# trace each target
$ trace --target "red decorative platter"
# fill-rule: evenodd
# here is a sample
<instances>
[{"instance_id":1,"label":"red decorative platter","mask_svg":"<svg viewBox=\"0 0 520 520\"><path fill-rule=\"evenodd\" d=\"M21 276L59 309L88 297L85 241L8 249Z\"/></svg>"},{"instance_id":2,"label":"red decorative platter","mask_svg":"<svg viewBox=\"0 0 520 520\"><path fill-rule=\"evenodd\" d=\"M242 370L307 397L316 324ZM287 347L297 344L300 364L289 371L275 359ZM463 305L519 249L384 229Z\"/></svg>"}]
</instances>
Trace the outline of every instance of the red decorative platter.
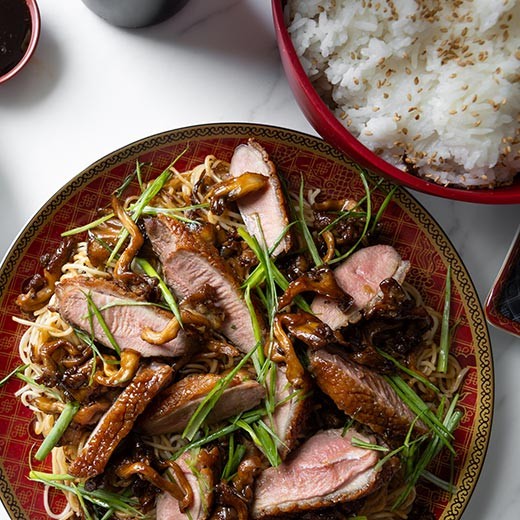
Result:
<instances>
[{"instance_id":1,"label":"red decorative platter","mask_svg":"<svg viewBox=\"0 0 520 520\"><path fill-rule=\"evenodd\" d=\"M188 150L175 166L180 169L189 168L202 161L208 153L229 161L235 146L254 136L267 150L291 189L297 189L303 174L307 188L319 188L331 198L353 197L359 199L364 195L363 187L351 161L322 140L290 130L268 126L229 123L192 126L151 136L124 147L101 159L75 177L51 198L22 231L7 255L0 270L0 379L20 364L17 347L24 328L11 319L20 312L14 302L25 280L39 270L39 257L59 244L61 232L92 220L96 209L107 204L111 194L134 169L137 160L151 164L158 175L188 145ZM422 294L427 305L439 310L443 307L444 290L448 264L452 270L452 320L460 322L452 343L461 366L469 368L461 392L460 408L465 413L453 443L457 451L454 480L457 490L453 495L427 485L419 486L419 494L437 519L454 520L460 518L472 494L483 464L489 440L493 410L494 386L491 348L484 315L473 284L459 256L441 228L419 203L404 189L399 187L382 220L382 234L412 265L409 278ZM14 519L37 520L47 518L41 488L27 479L31 449L40 441L31 431L31 415L14 396L21 382L12 379L0 389L0 495L9 514ZM438 461L437 474L449 475L451 468L450 458L446 456ZM55 505L59 509L61 497L54 497ZM374 194L375 202L380 203L384 197Z\"/></svg>"}]
</instances>

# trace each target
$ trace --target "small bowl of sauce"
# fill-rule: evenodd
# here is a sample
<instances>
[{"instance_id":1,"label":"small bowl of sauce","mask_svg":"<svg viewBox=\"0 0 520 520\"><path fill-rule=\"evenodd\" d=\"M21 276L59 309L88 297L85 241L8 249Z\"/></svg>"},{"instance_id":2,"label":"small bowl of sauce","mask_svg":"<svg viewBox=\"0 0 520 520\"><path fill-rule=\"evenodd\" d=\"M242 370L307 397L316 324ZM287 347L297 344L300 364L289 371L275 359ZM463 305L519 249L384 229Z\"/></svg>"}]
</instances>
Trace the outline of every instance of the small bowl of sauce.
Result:
<instances>
[{"instance_id":1,"label":"small bowl of sauce","mask_svg":"<svg viewBox=\"0 0 520 520\"><path fill-rule=\"evenodd\" d=\"M520 337L520 225L515 237L490 292L486 301L485 309L487 321L496 327L519 337Z\"/></svg>"},{"instance_id":2,"label":"small bowl of sauce","mask_svg":"<svg viewBox=\"0 0 520 520\"><path fill-rule=\"evenodd\" d=\"M34 53L40 35L40 15L36 0L0 0L0 84L14 77L25 65Z\"/></svg>"}]
</instances>

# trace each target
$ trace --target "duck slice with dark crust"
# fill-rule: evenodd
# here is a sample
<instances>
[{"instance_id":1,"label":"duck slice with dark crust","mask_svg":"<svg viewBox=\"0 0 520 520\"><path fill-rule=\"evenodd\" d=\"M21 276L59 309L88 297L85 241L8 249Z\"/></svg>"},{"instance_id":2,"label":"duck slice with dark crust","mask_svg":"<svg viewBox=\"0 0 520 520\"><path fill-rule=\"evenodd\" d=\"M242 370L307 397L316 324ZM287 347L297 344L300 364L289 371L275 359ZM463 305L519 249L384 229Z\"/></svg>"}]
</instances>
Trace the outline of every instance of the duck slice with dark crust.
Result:
<instances>
[{"instance_id":1,"label":"duck slice with dark crust","mask_svg":"<svg viewBox=\"0 0 520 520\"><path fill-rule=\"evenodd\" d=\"M316 379L318 385L334 402L338 408L361 423L370 427L374 432L384 435L390 444L400 443L405 437L413 423L415 434L422 434L427 432L427 428L406 405L383 377L371 369L348 360L339 349L330 347L309 353L309 366Z\"/></svg>"},{"instance_id":2,"label":"duck slice with dark crust","mask_svg":"<svg viewBox=\"0 0 520 520\"><path fill-rule=\"evenodd\" d=\"M136 420L156 395L170 382L172 375L172 367L154 361L150 365L140 368L136 375L100 420L77 457L69 467L69 474L81 478L91 478L102 473L112 454L119 444L131 431Z\"/></svg>"},{"instance_id":3,"label":"duck slice with dark crust","mask_svg":"<svg viewBox=\"0 0 520 520\"><path fill-rule=\"evenodd\" d=\"M139 428L149 434L178 433L183 431L187 425L191 417L207 394L221 381L223 376L215 374L194 374L185 377L166 389L144 414L139 422ZM216 423L257 406L265 396L265 388L257 382L251 379L246 379L239 373L229 384L206 419L206 424Z\"/></svg>"},{"instance_id":4,"label":"duck slice with dark crust","mask_svg":"<svg viewBox=\"0 0 520 520\"><path fill-rule=\"evenodd\" d=\"M197 226L192 226L164 216L146 219L145 227L153 248L161 261L165 280L179 297L186 297L200 290L206 285L212 286L216 294L215 304L225 312L226 317L221 332L243 352L247 353L255 346L256 342L250 314L238 282L228 266L219 255L217 249L197 235Z\"/></svg>"},{"instance_id":5,"label":"duck slice with dark crust","mask_svg":"<svg viewBox=\"0 0 520 520\"><path fill-rule=\"evenodd\" d=\"M340 288L352 297L354 304L344 313L335 301L323 296L317 296L313 301L311 307L315 315L334 330L336 330L360 319L362 311L368 309L381 296L380 285L382 281L388 278L393 278L401 283L404 279L409 268L409 262L402 259L398 252L392 246L379 244L358 250L344 261L341 265L334 270L334 276Z\"/></svg>"},{"instance_id":6,"label":"duck slice with dark crust","mask_svg":"<svg viewBox=\"0 0 520 520\"><path fill-rule=\"evenodd\" d=\"M289 221L286 203L280 180L277 174L275 166L270 160L266 150L251 138L247 144L241 144L235 150L230 163L230 175L237 177L245 173L256 173L268 177L269 181L265 189L251 193L237 200L238 207L248 231L261 245L264 239L269 250L279 241L273 252L274 257L290 249L292 242L289 232L281 238L286 231Z\"/></svg>"},{"instance_id":7,"label":"duck slice with dark crust","mask_svg":"<svg viewBox=\"0 0 520 520\"><path fill-rule=\"evenodd\" d=\"M301 388L295 389L288 380L284 366L278 364L275 383L275 402L278 403L272 415L272 423L265 419L271 426L276 436L280 457L284 460L293 449L298 445L307 426L310 415L310 396L312 385L310 378L305 377Z\"/></svg>"},{"instance_id":8,"label":"duck slice with dark crust","mask_svg":"<svg viewBox=\"0 0 520 520\"><path fill-rule=\"evenodd\" d=\"M135 305L143 300L112 282L105 280L88 278L80 276L64 280L56 286L53 307L62 317L66 322L91 334L89 315L88 294L102 315L105 322L121 351L129 349L136 351L143 357L158 356L177 357L192 351L193 339L181 329L176 338L161 345L153 345L145 341L140 337L145 326L157 330L162 330L172 318L172 314L157 307L148 305ZM92 320L94 337L99 342L107 347L112 348L112 344L103 329L98 319L94 316Z\"/></svg>"},{"instance_id":9,"label":"duck slice with dark crust","mask_svg":"<svg viewBox=\"0 0 520 520\"><path fill-rule=\"evenodd\" d=\"M158 495L156 503L156 520L206 520L209 516L210 510L212 506L214 493L213 491L216 481L215 467L218 462L217 454L219 450L214 449L210 451L203 449L183 453L175 462L179 466L192 490L193 496L193 501L188 510L182 512L178 500L168 493L164 491Z\"/></svg>"},{"instance_id":10,"label":"duck slice with dark crust","mask_svg":"<svg viewBox=\"0 0 520 520\"><path fill-rule=\"evenodd\" d=\"M289 458L277 467L271 467L264 470L256 480L252 517L256 519L290 513L304 512L330 506L338 503L356 500L374 491L378 486L380 469L376 466L379 459L378 452L354 446L352 442L353 437L365 442L375 443L374 438L365 436L353 429L344 432L341 428L318 432L293 452Z\"/></svg>"}]
</instances>

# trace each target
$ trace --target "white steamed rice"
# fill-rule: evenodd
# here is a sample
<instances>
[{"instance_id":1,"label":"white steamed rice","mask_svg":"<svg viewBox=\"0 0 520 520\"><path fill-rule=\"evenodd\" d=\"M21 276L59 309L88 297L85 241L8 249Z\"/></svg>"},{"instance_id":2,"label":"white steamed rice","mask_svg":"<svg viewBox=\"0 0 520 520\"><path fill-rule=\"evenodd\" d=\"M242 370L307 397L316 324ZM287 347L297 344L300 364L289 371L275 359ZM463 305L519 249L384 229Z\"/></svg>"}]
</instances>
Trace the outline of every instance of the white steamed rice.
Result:
<instances>
[{"instance_id":1,"label":"white steamed rice","mask_svg":"<svg viewBox=\"0 0 520 520\"><path fill-rule=\"evenodd\" d=\"M287 26L304 69L322 97L330 102L336 115L359 140L386 160L402 169L407 169L402 157L407 157L408 165L422 175L442 184L452 184L470 187L508 185L520 168L520 1L510 0L288 0L285 13Z\"/></svg>"}]
</instances>

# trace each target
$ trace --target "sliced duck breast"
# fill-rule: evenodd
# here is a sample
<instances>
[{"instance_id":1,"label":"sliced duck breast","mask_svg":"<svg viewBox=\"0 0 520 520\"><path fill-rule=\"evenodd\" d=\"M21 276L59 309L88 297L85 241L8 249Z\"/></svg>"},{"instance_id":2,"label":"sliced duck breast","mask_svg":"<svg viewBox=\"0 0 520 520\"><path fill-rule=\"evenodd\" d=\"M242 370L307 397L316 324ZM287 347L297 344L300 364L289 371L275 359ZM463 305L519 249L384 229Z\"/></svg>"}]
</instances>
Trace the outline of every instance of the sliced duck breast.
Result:
<instances>
[{"instance_id":1,"label":"sliced duck breast","mask_svg":"<svg viewBox=\"0 0 520 520\"><path fill-rule=\"evenodd\" d=\"M334 270L334 275L340 288L353 298L353 303L346 313L342 311L336 302L323 296L317 296L313 301L311 307L316 316L332 328L336 330L360 319L362 310L367 309L381 295L380 283L387 278L393 278L401 284L404 279L409 268L409 262L402 259L398 252L390 245L375 245L358 250L344 261L341 265Z\"/></svg>"},{"instance_id":2,"label":"sliced duck breast","mask_svg":"<svg viewBox=\"0 0 520 520\"><path fill-rule=\"evenodd\" d=\"M278 364L275 383L275 401L277 405L272 415L272 422L266 419L276 435L278 446L278 450L282 460L299 444L308 421L310 414L310 402L311 383L310 378L304 378L302 388L295 389L287 379L284 366Z\"/></svg>"},{"instance_id":3,"label":"sliced duck breast","mask_svg":"<svg viewBox=\"0 0 520 520\"><path fill-rule=\"evenodd\" d=\"M181 329L176 338L161 345L153 345L145 341L140 337L145 326L157 330L162 330L172 318L172 314L157 307L146 305L144 301L112 282L106 280L89 278L79 276L64 280L56 286L53 307L62 317L66 322L91 334L91 324L92 308L89 312L88 295L101 314L117 344L122 351L129 349L136 351L144 357L155 356L163 356L172 357L181 356L189 352L192 346L192 339ZM111 349L112 345L98 319L93 315L92 320L94 338L101 343Z\"/></svg>"},{"instance_id":4,"label":"sliced duck breast","mask_svg":"<svg viewBox=\"0 0 520 520\"><path fill-rule=\"evenodd\" d=\"M262 244L264 239L268 250L278 244L273 251L273 257L289 250L292 242L290 234L286 233L289 221L286 203L281 184L274 165L269 159L268 152L254 140L250 139L247 144L241 144L235 150L230 163L230 175L237 177L245 173L256 173L268 177L269 181L265 189L247 195L238 199L237 204L247 229L249 233L253 236Z\"/></svg>"},{"instance_id":5,"label":"sliced duck breast","mask_svg":"<svg viewBox=\"0 0 520 520\"><path fill-rule=\"evenodd\" d=\"M223 376L212 374L194 374L186 377L177 382L163 392L142 417L139 426L144 432L149 434L180 433L185 429L191 417L207 394L221 381ZM244 379L239 375L232 380L219 399L206 419L206 424L216 423L257 406L265 396L265 388L253 379Z\"/></svg>"},{"instance_id":6,"label":"sliced duck breast","mask_svg":"<svg viewBox=\"0 0 520 520\"><path fill-rule=\"evenodd\" d=\"M164 216L159 216L145 220L145 227L153 248L162 263L164 279L179 297L186 297L202 290L205 285L211 286L216 292L216 305L223 309L226 315L221 332L243 352L247 353L255 346L256 342L250 313L243 297L239 284L228 266L219 255L217 249L197 235L197 228Z\"/></svg>"},{"instance_id":7,"label":"sliced duck breast","mask_svg":"<svg viewBox=\"0 0 520 520\"><path fill-rule=\"evenodd\" d=\"M361 423L370 427L374 432L384 435L390 443L403 441L413 423L415 433L421 434L428 432L426 427L400 398L386 380L380 375L367 367L348 360L339 349L329 347L325 349L309 352L310 370L314 375L318 385L334 402L338 408Z\"/></svg>"},{"instance_id":8,"label":"sliced duck breast","mask_svg":"<svg viewBox=\"0 0 520 520\"><path fill-rule=\"evenodd\" d=\"M81 478L91 478L98 475L104 471L106 465L112 454L119 444L131 431L136 420L162 388L170 382L172 375L172 368L164 364L153 362L148 366L142 367L100 420L82 449L69 468L69 474Z\"/></svg>"},{"instance_id":9,"label":"sliced duck breast","mask_svg":"<svg viewBox=\"0 0 520 520\"><path fill-rule=\"evenodd\" d=\"M362 441L372 443L376 441L351 429L344 432L341 428L318 432L291 454L289 458L277 467L271 467L264 470L256 480L252 517L256 519L290 513L294 513L317 509L348 501L356 500L368 494L376 489L380 470L376 467L379 457L376 451L353 446L352 438L356 438Z\"/></svg>"}]
</instances>

